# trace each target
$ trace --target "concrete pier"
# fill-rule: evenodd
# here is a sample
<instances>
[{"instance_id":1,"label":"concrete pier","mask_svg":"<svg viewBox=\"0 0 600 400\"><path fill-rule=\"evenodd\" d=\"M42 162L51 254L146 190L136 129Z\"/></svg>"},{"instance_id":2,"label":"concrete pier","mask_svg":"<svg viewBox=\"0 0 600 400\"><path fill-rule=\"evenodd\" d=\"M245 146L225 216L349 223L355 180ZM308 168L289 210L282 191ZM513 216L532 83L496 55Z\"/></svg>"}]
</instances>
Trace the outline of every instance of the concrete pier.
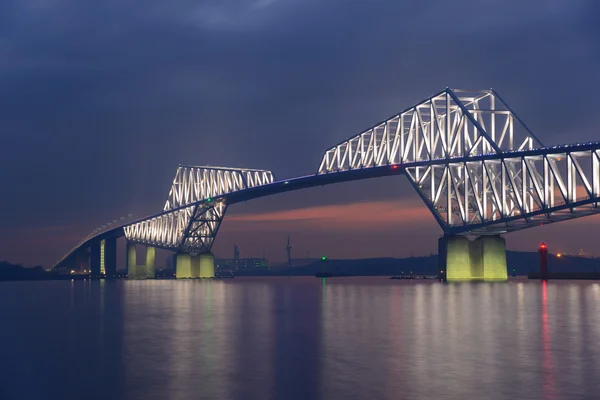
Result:
<instances>
[{"instance_id":1,"label":"concrete pier","mask_svg":"<svg viewBox=\"0 0 600 400\"><path fill-rule=\"evenodd\" d=\"M214 256L210 253L204 253L197 255L182 254L177 254L176 263L176 279L199 278L214 278L215 274L215 269Z\"/></svg>"},{"instance_id":2,"label":"concrete pier","mask_svg":"<svg viewBox=\"0 0 600 400\"><path fill-rule=\"evenodd\" d=\"M100 271L100 275L105 275L105 241L104 239L100 241Z\"/></svg>"},{"instance_id":3,"label":"concrete pier","mask_svg":"<svg viewBox=\"0 0 600 400\"><path fill-rule=\"evenodd\" d=\"M156 277L155 266L155 248L151 246L147 246L146 249L146 262L145 269L146 277L149 279L153 279Z\"/></svg>"},{"instance_id":4,"label":"concrete pier","mask_svg":"<svg viewBox=\"0 0 600 400\"><path fill-rule=\"evenodd\" d=\"M127 273L129 279L135 279L138 277L137 270L137 258L136 247L135 243L127 242L126 247L126 256L127 254L126 263Z\"/></svg>"},{"instance_id":5,"label":"concrete pier","mask_svg":"<svg viewBox=\"0 0 600 400\"><path fill-rule=\"evenodd\" d=\"M127 263L128 279L153 279L156 277L155 266L155 248L151 246L146 246L146 263L143 265L137 265L137 255L135 243L127 243Z\"/></svg>"},{"instance_id":6,"label":"concrete pier","mask_svg":"<svg viewBox=\"0 0 600 400\"><path fill-rule=\"evenodd\" d=\"M176 278L178 279L193 278L191 257L189 254L181 253L176 255Z\"/></svg>"},{"instance_id":7,"label":"concrete pier","mask_svg":"<svg viewBox=\"0 0 600 400\"><path fill-rule=\"evenodd\" d=\"M213 254L209 253L202 253L197 256L198 263L199 267L199 271L198 278L215 278L215 265L214 258Z\"/></svg>"},{"instance_id":8,"label":"concrete pier","mask_svg":"<svg viewBox=\"0 0 600 400\"><path fill-rule=\"evenodd\" d=\"M507 272L505 239L500 236L483 236L471 241L467 238L462 236L445 236L439 239L438 248L440 270L445 272L445 278L449 281L471 281L475 280L496 281L508 280Z\"/></svg>"},{"instance_id":9,"label":"concrete pier","mask_svg":"<svg viewBox=\"0 0 600 400\"><path fill-rule=\"evenodd\" d=\"M116 261L116 238L109 238L92 242L90 248L90 273L92 277L99 277L103 275L107 277L114 277L116 274L117 259Z\"/></svg>"},{"instance_id":10,"label":"concrete pier","mask_svg":"<svg viewBox=\"0 0 600 400\"><path fill-rule=\"evenodd\" d=\"M502 280L504 281L508 279L506 257L506 248L505 239L500 236L484 236L475 240L475 242L480 242L481 254L481 261L483 272L483 280Z\"/></svg>"}]
</instances>

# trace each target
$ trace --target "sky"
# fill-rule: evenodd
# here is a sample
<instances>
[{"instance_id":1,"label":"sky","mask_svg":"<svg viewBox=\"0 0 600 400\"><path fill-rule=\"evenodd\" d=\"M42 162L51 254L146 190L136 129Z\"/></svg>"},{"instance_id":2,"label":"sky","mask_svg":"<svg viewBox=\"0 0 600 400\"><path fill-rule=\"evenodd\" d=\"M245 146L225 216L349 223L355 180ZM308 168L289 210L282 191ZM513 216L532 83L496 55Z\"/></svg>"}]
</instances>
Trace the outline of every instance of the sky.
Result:
<instances>
[{"instance_id":1,"label":"sky","mask_svg":"<svg viewBox=\"0 0 600 400\"><path fill-rule=\"evenodd\" d=\"M231 166L273 170L277 179L315 173L325 149L445 88L494 88L546 145L600 139L597 117L600 99L600 3L592 0L495 0L436 2L357 0L146 0L142 2L126 0L5 0L0 3L0 199L0 258L17 263L49 266L98 225L131 214L138 218L161 211L178 164ZM267 255L270 260L284 260L287 233L291 233L294 257L326 255L335 259L435 254L441 230L403 176L346 183L273 196L230 207L213 248L217 257L232 257L234 243L238 243L243 257ZM600 218L589 217L506 235L507 247L514 250L533 250L542 239L557 251L594 250L600 230Z\"/></svg>"}]
</instances>

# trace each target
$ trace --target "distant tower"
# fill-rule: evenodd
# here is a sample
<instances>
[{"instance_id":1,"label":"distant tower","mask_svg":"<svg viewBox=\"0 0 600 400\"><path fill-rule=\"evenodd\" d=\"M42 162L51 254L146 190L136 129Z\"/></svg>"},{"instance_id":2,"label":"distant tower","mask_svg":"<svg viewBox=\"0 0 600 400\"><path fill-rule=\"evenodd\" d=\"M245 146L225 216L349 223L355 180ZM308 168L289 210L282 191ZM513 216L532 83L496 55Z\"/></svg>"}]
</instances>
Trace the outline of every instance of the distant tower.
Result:
<instances>
[{"instance_id":1,"label":"distant tower","mask_svg":"<svg viewBox=\"0 0 600 400\"><path fill-rule=\"evenodd\" d=\"M540 254L540 270L542 277L542 279L546 279L547 271L548 273L547 264L547 258L548 250L546 244L542 242L540 246L539 247L538 251Z\"/></svg>"},{"instance_id":2,"label":"distant tower","mask_svg":"<svg viewBox=\"0 0 600 400\"><path fill-rule=\"evenodd\" d=\"M290 243L290 235L288 232L287 245L285 249L283 249L287 252L288 264L292 265L291 264L291 251L292 247Z\"/></svg>"},{"instance_id":3,"label":"distant tower","mask_svg":"<svg viewBox=\"0 0 600 400\"><path fill-rule=\"evenodd\" d=\"M239 265L240 253L239 248L237 243L235 243L234 246L234 255L233 257L234 265L237 266Z\"/></svg>"}]
</instances>

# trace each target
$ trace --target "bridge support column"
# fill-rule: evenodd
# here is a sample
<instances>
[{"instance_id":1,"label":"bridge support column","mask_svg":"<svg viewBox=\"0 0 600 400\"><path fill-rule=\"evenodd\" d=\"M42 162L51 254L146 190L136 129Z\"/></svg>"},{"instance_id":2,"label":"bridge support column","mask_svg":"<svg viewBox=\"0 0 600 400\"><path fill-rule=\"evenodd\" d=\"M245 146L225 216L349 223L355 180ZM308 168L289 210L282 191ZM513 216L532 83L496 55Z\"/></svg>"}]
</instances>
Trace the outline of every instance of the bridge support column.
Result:
<instances>
[{"instance_id":1,"label":"bridge support column","mask_svg":"<svg viewBox=\"0 0 600 400\"><path fill-rule=\"evenodd\" d=\"M108 278L113 278L116 276L117 262L117 255L116 238L112 237L104 240L104 264L105 276Z\"/></svg>"},{"instance_id":2,"label":"bridge support column","mask_svg":"<svg viewBox=\"0 0 600 400\"><path fill-rule=\"evenodd\" d=\"M506 248L505 239L498 235L499 236L484 236L477 239L480 243L482 257L481 261L484 280L508 280L506 257Z\"/></svg>"},{"instance_id":3,"label":"bridge support column","mask_svg":"<svg viewBox=\"0 0 600 400\"><path fill-rule=\"evenodd\" d=\"M507 280L506 251L504 238L498 236L482 236L473 241L461 236L445 236L439 239L438 247L439 267L441 271L444 271L446 280L451 281L494 280Z\"/></svg>"},{"instance_id":4,"label":"bridge support column","mask_svg":"<svg viewBox=\"0 0 600 400\"><path fill-rule=\"evenodd\" d=\"M472 276L471 272L470 253L470 242L466 237L460 236L444 236L439 239L438 246L439 267L441 271L444 271L446 280L470 280Z\"/></svg>"},{"instance_id":5,"label":"bridge support column","mask_svg":"<svg viewBox=\"0 0 600 400\"><path fill-rule=\"evenodd\" d=\"M100 261L99 276L101 276L105 275L105 246L106 242L103 238L101 241L100 239Z\"/></svg>"},{"instance_id":6,"label":"bridge support column","mask_svg":"<svg viewBox=\"0 0 600 400\"><path fill-rule=\"evenodd\" d=\"M90 275L94 277L100 277L101 261L101 240L96 240L91 243L90 250Z\"/></svg>"},{"instance_id":7,"label":"bridge support column","mask_svg":"<svg viewBox=\"0 0 600 400\"><path fill-rule=\"evenodd\" d=\"M178 279L193 278L192 269L192 262L190 254L181 253L176 255L176 278Z\"/></svg>"},{"instance_id":8,"label":"bridge support column","mask_svg":"<svg viewBox=\"0 0 600 400\"><path fill-rule=\"evenodd\" d=\"M155 278L155 248L150 246L146 247L146 265L137 265L137 259L136 244L127 242L127 263L128 279L142 279Z\"/></svg>"},{"instance_id":9,"label":"bridge support column","mask_svg":"<svg viewBox=\"0 0 600 400\"><path fill-rule=\"evenodd\" d=\"M214 278L215 274L215 270L214 255L211 253L202 253L198 255L191 257L192 263L192 277L197 278Z\"/></svg>"},{"instance_id":10,"label":"bridge support column","mask_svg":"<svg viewBox=\"0 0 600 400\"><path fill-rule=\"evenodd\" d=\"M137 268L137 258L136 247L135 243L127 242L126 249L127 257L126 262L128 278L131 279L138 279Z\"/></svg>"},{"instance_id":11,"label":"bridge support column","mask_svg":"<svg viewBox=\"0 0 600 400\"><path fill-rule=\"evenodd\" d=\"M146 264L145 268L146 272L146 277L150 279L154 279L156 277L155 268L155 248L151 246L147 246L146 251Z\"/></svg>"}]
</instances>

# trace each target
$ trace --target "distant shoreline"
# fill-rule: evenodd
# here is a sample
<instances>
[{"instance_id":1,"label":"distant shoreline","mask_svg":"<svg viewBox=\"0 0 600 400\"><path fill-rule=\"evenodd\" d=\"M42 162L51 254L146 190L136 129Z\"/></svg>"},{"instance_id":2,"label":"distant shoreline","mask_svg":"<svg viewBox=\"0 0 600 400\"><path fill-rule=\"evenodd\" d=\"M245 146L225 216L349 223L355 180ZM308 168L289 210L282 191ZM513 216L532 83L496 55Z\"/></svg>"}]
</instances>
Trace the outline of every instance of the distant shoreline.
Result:
<instances>
[{"instance_id":1,"label":"distant shoreline","mask_svg":"<svg viewBox=\"0 0 600 400\"><path fill-rule=\"evenodd\" d=\"M380 276L385 277L400 276L435 276L439 274L437 254L428 256L400 258L338 259L328 259L324 261L318 261L301 266L258 267L255 269L241 270L222 269L222 279L229 277L232 272L234 277L256 276L305 276L330 275L339 277L344 276ZM100 278L82 274L59 275L53 272L46 271L40 266L29 268L5 262L0 262L0 281L62 280L96 280ZM562 256L548 255L548 270L552 273L571 273L592 274L600 271L600 259L574 256ZM539 271L539 254L535 252L523 252L507 251L508 275L525 276ZM173 279L175 271L171 269L159 269L157 271L157 279ZM126 278L126 271L118 270L118 277L108 279L121 279ZM217 267L217 275L220 273Z\"/></svg>"}]
</instances>

